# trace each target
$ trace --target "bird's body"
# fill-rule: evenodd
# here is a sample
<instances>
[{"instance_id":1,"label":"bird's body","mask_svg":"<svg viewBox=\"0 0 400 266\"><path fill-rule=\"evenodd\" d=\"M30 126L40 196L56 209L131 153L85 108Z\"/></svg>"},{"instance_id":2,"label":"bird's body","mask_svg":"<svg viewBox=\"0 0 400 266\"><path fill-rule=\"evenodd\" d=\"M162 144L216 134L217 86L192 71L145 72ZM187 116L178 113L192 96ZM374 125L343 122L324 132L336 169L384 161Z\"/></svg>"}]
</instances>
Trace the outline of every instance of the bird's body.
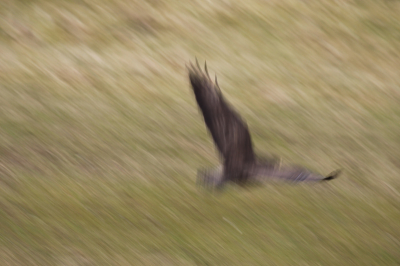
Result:
<instances>
[{"instance_id":1,"label":"bird's body","mask_svg":"<svg viewBox=\"0 0 400 266\"><path fill-rule=\"evenodd\" d=\"M304 168L297 166L288 166L282 167L277 163L272 160L258 160L254 152L251 137L246 123L230 105L223 96L216 80L212 82L205 66L205 74L201 69L198 64L195 66L191 64L188 68L190 82L198 105L202 113L206 125L221 156L223 166L213 171L199 172L199 182L209 186L213 185L221 188L228 181L243 185L249 182L256 181L263 181L267 179L280 179L288 181L314 181L329 180L335 178L338 173L334 173L327 177L314 173Z\"/></svg>"}]
</instances>

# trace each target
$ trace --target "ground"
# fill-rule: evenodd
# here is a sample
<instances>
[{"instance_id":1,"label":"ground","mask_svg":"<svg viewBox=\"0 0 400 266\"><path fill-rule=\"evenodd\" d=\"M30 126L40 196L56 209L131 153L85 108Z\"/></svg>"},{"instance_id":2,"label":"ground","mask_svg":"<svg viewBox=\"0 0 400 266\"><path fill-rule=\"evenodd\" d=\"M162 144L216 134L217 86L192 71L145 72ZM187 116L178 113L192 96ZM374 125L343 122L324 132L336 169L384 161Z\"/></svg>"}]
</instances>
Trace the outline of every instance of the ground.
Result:
<instances>
[{"instance_id":1,"label":"ground","mask_svg":"<svg viewBox=\"0 0 400 266\"><path fill-rule=\"evenodd\" d=\"M400 265L400 122L400 2L377 0L306 0L261 0L233 1L229 0L151 1L104 0L86 1L7 0L0 3L0 261L5 265ZM229 187L222 193L212 193L195 186L197 168L215 167L219 161L190 89L185 65L196 57L202 62L207 61L211 75L217 73L223 93L247 121L258 153L277 156L285 162L297 163L324 174L341 167L344 172L339 179L322 184L295 185L275 183L249 188Z\"/></svg>"}]
</instances>

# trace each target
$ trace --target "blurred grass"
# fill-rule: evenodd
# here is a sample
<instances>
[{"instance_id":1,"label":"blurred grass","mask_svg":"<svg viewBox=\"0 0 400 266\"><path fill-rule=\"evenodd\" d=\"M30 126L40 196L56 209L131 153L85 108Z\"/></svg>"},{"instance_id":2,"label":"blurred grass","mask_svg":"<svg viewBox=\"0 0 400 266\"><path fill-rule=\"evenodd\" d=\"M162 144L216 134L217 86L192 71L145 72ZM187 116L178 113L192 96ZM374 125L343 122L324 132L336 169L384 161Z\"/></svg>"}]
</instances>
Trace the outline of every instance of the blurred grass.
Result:
<instances>
[{"instance_id":1,"label":"blurred grass","mask_svg":"<svg viewBox=\"0 0 400 266\"><path fill-rule=\"evenodd\" d=\"M357 1L259 1L158 1L83 1L7 0L0 3L0 258L4 265L400 265L400 182L399 177L400 159L400 74L400 1ZM339 180L322 185L306 185L268 184L260 188L243 189L231 187L219 196L195 187L196 169L215 166L218 159L189 88L185 66L194 56L207 61L211 72L216 72L225 95L248 122L258 152L282 156L283 160L302 164L325 174L341 166L345 171Z\"/></svg>"}]
</instances>

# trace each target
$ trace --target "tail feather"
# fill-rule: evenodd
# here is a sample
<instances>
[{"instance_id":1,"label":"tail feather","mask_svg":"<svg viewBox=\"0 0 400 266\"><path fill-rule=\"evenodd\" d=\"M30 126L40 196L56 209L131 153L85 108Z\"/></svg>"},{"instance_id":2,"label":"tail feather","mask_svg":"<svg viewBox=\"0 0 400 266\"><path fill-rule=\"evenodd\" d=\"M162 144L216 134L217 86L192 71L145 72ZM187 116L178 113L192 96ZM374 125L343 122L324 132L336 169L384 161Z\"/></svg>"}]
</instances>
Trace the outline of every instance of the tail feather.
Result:
<instances>
[{"instance_id":1,"label":"tail feather","mask_svg":"<svg viewBox=\"0 0 400 266\"><path fill-rule=\"evenodd\" d=\"M221 184L223 183L223 170L222 166L217 167L217 168L209 170L199 170L197 174L197 184L208 188L212 188L217 187Z\"/></svg>"}]
</instances>

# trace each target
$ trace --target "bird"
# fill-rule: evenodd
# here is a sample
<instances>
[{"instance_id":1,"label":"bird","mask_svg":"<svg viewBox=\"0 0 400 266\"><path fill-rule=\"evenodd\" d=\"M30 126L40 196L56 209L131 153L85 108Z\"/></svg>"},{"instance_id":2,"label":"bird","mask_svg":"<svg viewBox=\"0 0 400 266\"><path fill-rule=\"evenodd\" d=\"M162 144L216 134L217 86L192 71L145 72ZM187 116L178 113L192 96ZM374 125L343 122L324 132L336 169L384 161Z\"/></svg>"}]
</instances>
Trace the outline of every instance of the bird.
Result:
<instances>
[{"instance_id":1,"label":"bird","mask_svg":"<svg viewBox=\"0 0 400 266\"><path fill-rule=\"evenodd\" d=\"M199 170L197 176L197 183L209 187L221 189L228 183L233 183L240 186L244 186L250 183L261 183L266 181L279 180L290 182L313 182L333 180L340 174L341 170L335 170L326 176L313 172L306 168L298 165L291 165L283 166L276 159L266 158L261 158L255 154L249 129L247 124L239 114L224 97L218 83L217 77L212 81L209 75L206 62L203 71L200 67L196 57L196 66L190 62L187 66L190 83L198 106L202 114L206 126L212 138L221 158L221 165L215 169L209 170Z\"/></svg>"}]
</instances>

